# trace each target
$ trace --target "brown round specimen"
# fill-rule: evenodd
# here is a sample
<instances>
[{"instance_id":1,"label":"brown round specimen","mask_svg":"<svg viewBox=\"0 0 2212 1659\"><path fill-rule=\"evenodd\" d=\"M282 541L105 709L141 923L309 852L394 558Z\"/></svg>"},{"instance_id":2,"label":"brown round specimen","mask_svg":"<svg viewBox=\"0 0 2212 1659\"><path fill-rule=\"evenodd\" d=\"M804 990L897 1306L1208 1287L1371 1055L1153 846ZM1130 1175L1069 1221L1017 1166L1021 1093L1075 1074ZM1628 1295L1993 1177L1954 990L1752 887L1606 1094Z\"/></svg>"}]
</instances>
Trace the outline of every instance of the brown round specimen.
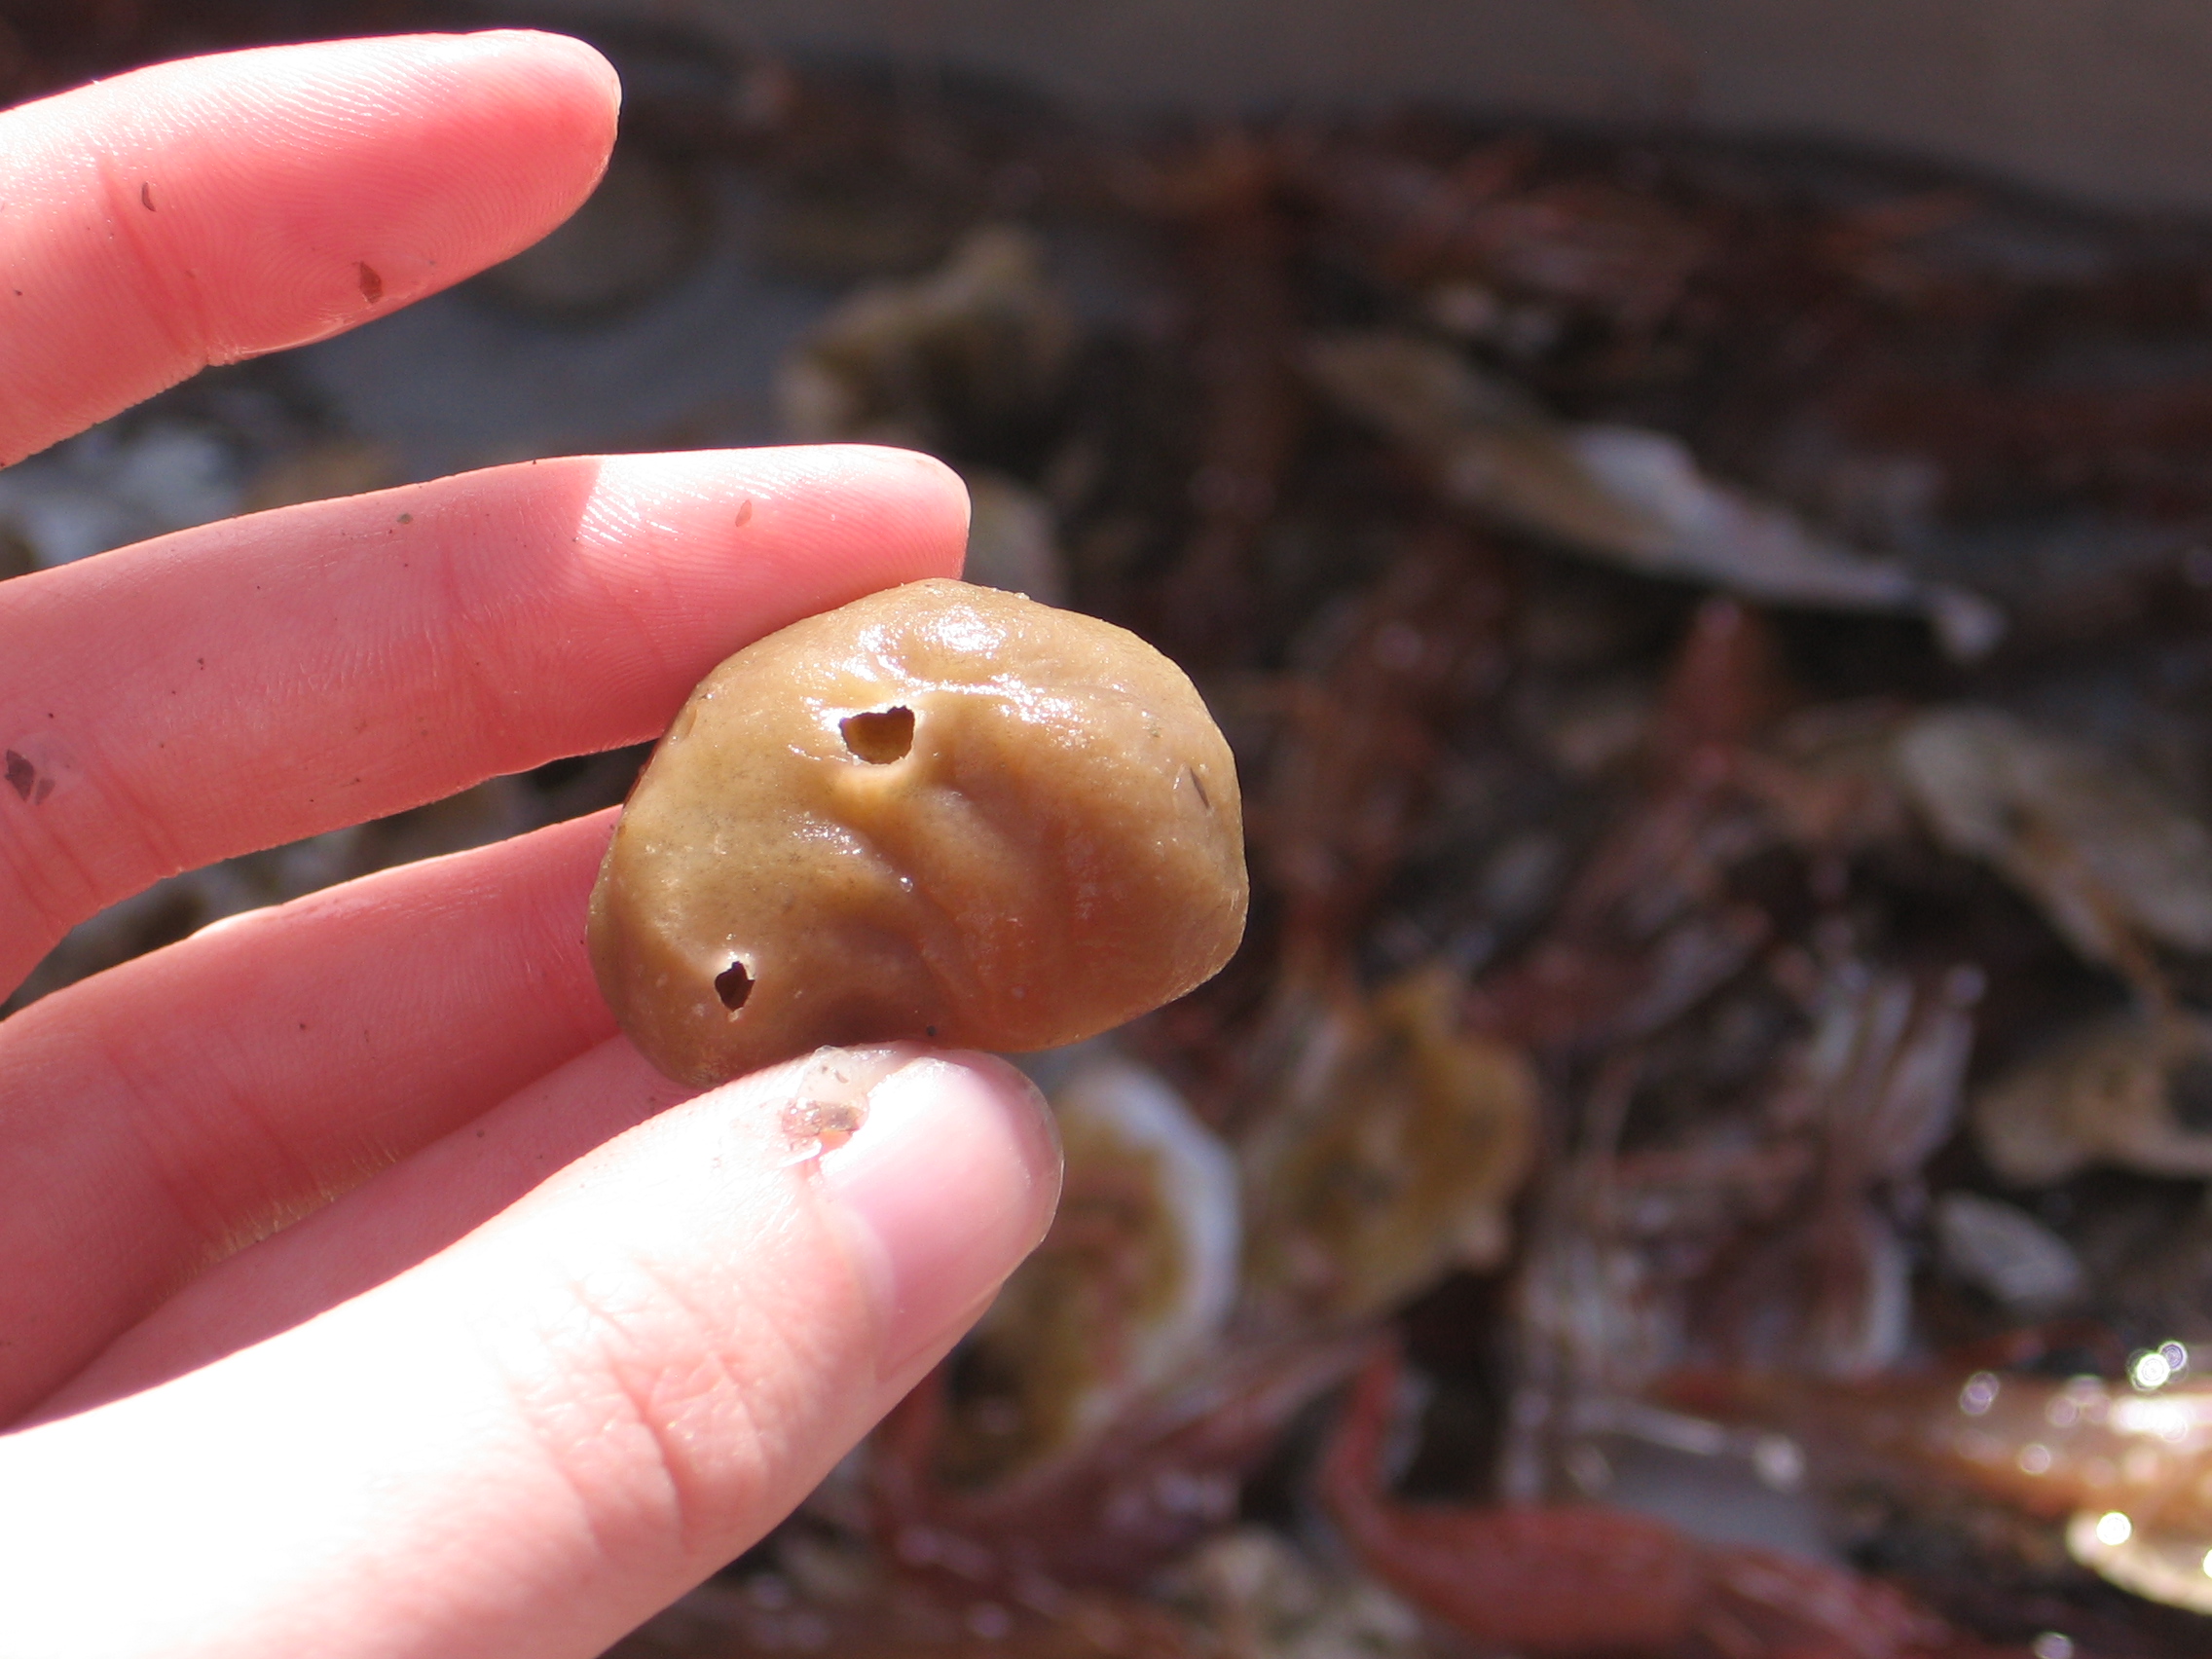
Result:
<instances>
[{"instance_id":1,"label":"brown round specimen","mask_svg":"<svg viewBox=\"0 0 2212 1659\"><path fill-rule=\"evenodd\" d=\"M1221 969L1242 936L1247 901L1238 790L1229 750L1194 687L1176 666L1125 630L994 590L935 579L885 591L784 629L729 657L692 693L626 804L592 897L589 942L598 981L624 1028L654 1065L679 1081L706 1085L829 1045L912 1039L1003 1051L1047 1048L1089 1037L1191 989Z\"/></svg>"}]
</instances>

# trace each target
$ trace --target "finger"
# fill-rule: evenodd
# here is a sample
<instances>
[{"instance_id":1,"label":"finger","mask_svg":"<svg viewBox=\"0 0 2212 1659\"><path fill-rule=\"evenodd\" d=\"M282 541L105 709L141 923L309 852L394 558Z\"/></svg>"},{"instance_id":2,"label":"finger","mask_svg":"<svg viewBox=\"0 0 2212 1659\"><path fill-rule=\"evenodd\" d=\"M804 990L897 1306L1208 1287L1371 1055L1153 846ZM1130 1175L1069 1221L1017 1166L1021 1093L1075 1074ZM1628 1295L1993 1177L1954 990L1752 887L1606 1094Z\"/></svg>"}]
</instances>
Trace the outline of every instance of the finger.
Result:
<instances>
[{"instance_id":1,"label":"finger","mask_svg":"<svg viewBox=\"0 0 2212 1659\"><path fill-rule=\"evenodd\" d=\"M35 1405L42 1420L144 1390L282 1333L416 1267L519 1200L549 1176L640 1123L699 1092L658 1075L628 1041L615 1037L600 1044L323 1208L226 1261L82 1354L65 1386L28 1395L0 1423Z\"/></svg>"},{"instance_id":2,"label":"finger","mask_svg":"<svg viewBox=\"0 0 2212 1659\"><path fill-rule=\"evenodd\" d=\"M614 817L611 811L447 858L407 866L229 921L40 1001L0 1026L0 1075L9 1079L8 1157L0 1160L0 1259L16 1265L0 1285L0 1423L14 1419L206 1266L369 1179L614 1033L582 946L586 900ZM618 1122L533 1173L533 1180L623 1126Z\"/></svg>"},{"instance_id":3,"label":"finger","mask_svg":"<svg viewBox=\"0 0 2212 1659\"><path fill-rule=\"evenodd\" d=\"M291 1332L147 1393L18 1434L0 1447L0 1598L24 1647L194 1655L464 1653L486 1659L589 1655L757 1538L951 1342L1046 1226L1057 1185L1057 1152L1034 1092L996 1061L923 1058L875 1084L849 1145L795 1162L781 1125L793 1069L717 1090L640 1124L424 1266ZM129 1502L86 1469L132 1470Z\"/></svg>"},{"instance_id":4,"label":"finger","mask_svg":"<svg viewBox=\"0 0 2212 1659\"><path fill-rule=\"evenodd\" d=\"M568 215L597 183L613 138L620 90L609 65L582 43L552 35L505 32L461 36L421 36L265 49L155 66L0 114L0 461L13 461L191 375L203 366L329 336L453 283L536 240Z\"/></svg>"},{"instance_id":5,"label":"finger","mask_svg":"<svg viewBox=\"0 0 2212 1659\"><path fill-rule=\"evenodd\" d=\"M889 584L958 571L966 529L965 492L948 468L909 452L837 447L535 462L207 526L0 586L0 741L10 788L0 794L0 985L13 984L74 922L171 872L432 800L487 777L657 735L695 682L724 655L759 634Z\"/></svg>"}]
</instances>

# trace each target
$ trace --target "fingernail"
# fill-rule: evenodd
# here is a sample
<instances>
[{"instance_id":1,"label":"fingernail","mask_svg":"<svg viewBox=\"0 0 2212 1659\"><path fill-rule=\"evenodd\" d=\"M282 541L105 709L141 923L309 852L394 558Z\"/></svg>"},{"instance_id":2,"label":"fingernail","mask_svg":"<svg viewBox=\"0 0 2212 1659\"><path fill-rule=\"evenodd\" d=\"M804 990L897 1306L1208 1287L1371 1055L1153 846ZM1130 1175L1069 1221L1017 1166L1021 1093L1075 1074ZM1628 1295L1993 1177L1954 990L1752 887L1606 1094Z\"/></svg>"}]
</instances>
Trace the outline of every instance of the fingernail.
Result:
<instances>
[{"instance_id":1,"label":"fingernail","mask_svg":"<svg viewBox=\"0 0 2212 1659\"><path fill-rule=\"evenodd\" d=\"M865 1115L845 1143L822 1154L819 1166L824 1189L843 1215L864 1273L870 1279L879 1318L879 1372L887 1378L960 1332L1006 1276L1042 1239L1057 1201L1061 1167L1059 1143L1049 1112L1033 1086L1013 1067L988 1055L960 1053L914 1058L868 1088Z\"/></svg>"}]
</instances>

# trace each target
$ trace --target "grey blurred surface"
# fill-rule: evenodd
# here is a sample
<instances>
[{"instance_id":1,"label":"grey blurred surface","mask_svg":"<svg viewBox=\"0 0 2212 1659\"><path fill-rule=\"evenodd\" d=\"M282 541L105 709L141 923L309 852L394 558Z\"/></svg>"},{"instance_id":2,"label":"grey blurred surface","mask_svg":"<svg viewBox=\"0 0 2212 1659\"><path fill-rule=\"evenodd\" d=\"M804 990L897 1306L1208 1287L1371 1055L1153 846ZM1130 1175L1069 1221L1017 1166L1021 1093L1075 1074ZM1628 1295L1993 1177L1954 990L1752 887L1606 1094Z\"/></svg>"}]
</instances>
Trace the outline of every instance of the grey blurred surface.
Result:
<instances>
[{"instance_id":1,"label":"grey blurred surface","mask_svg":"<svg viewBox=\"0 0 2212 1659\"><path fill-rule=\"evenodd\" d=\"M712 177L707 193L708 242L697 264L649 302L579 323L545 318L500 304L481 289L463 286L296 353L295 368L353 433L387 446L414 479L549 454L764 443L778 436L771 400L776 364L829 305L829 291L766 276L751 252L756 204L740 180L726 169Z\"/></svg>"},{"instance_id":2,"label":"grey blurred surface","mask_svg":"<svg viewBox=\"0 0 2212 1659\"><path fill-rule=\"evenodd\" d=\"M2212 9L2197 0L548 0L530 9L544 17L687 20L780 49L879 55L1005 73L1084 106L1217 110L1292 102L1338 106L1431 99L1462 108L1608 124L1653 122L1741 135L1844 141L2000 174L2031 186L2107 205L2196 212L2212 209Z\"/></svg>"}]
</instances>

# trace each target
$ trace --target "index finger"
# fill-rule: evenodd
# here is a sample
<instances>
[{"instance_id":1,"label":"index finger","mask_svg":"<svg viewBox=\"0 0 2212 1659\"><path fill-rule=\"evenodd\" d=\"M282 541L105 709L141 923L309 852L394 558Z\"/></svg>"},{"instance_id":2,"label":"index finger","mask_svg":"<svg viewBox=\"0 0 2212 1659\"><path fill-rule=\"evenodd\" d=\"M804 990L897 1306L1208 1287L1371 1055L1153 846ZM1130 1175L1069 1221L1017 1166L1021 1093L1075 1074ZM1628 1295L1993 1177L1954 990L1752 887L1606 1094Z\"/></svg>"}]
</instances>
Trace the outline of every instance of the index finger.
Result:
<instances>
[{"instance_id":1,"label":"index finger","mask_svg":"<svg viewBox=\"0 0 2212 1659\"><path fill-rule=\"evenodd\" d=\"M583 43L553 35L504 31L458 36L417 36L262 49L158 65L0 114L0 464L14 461L180 381L203 367L327 337L451 284L535 241L566 217L597 184L613 138L620 90L610 66Z\"/></svg>"}]
</instances>

